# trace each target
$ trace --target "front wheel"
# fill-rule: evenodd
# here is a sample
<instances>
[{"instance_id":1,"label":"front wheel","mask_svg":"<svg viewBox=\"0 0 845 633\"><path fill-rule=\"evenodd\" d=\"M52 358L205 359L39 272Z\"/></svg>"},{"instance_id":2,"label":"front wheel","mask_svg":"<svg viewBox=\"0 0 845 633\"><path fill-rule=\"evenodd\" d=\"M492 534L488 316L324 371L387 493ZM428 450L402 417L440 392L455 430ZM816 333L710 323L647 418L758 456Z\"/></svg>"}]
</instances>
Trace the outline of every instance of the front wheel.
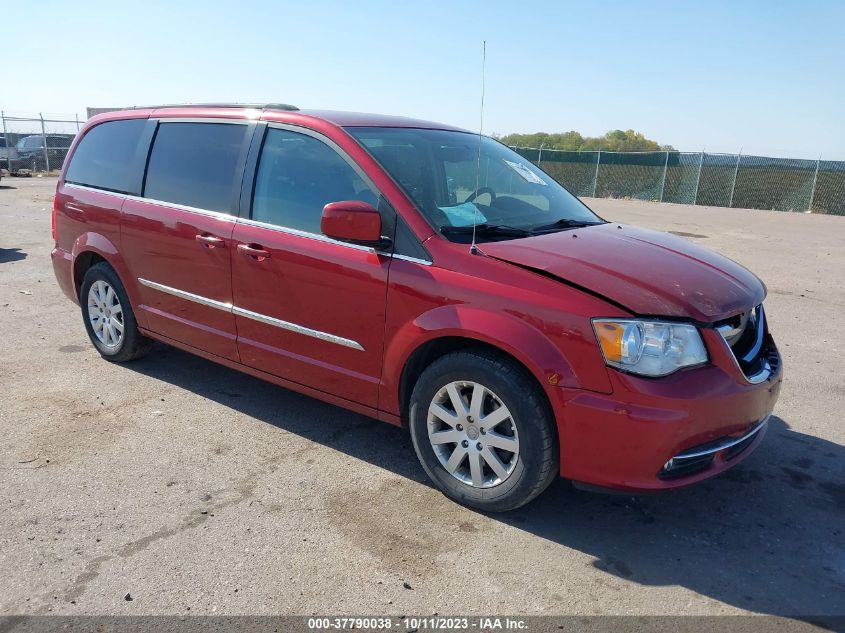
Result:
<instances>
[{"instance_id":1,"label":"front wheel","mask_svg":"<svg viewBox=\"0 0 845 633\"><path fill-rule=\"evenodd\" d=\"M86 330L93 345L105 359L116 362L125 362L144 356L152 346L152 341L139 332L127 294L118 276L108 264L101 262L91 267L85 274L80 292L80 303Z\"/></svg>"},{"instance_id":2,"label":"front wheel","mask_svg":"<svg viewBox=\"0 0 845 633\"><path fill-rule=\"evenodd\" d=\"M502 357L482 352L456 352L438 359L422 373L413 391L409 413L410 432L417 456L430 478L448 497L479 510L496 512L514 509L531 501L549 485L558 472L558 448L553 417L538 384L523 368Z\"/></svg>"}]
</instances>

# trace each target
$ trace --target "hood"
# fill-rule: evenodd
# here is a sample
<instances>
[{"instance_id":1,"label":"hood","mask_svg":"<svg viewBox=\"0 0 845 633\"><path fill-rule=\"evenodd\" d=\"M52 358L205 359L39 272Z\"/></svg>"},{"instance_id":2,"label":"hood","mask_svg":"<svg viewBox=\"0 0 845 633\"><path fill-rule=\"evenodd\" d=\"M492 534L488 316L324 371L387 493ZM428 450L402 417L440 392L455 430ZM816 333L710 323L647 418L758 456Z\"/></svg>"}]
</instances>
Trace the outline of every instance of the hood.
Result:
<instances>
[{"instance_id":1,"label":"hood","mask_svg":"<svg viewBox=\"0 0 845 633\"><path fill-rule=\"evenodd\" d=\"M764 284L748 270L726 257L670 234L613 223L599 225L509 241L485 243L479 247L488 256L548 274L610 300L637 315L687 318L706 323L717 321L754 307L763 301L766 291Z\"/></svg>"}]
</instances>

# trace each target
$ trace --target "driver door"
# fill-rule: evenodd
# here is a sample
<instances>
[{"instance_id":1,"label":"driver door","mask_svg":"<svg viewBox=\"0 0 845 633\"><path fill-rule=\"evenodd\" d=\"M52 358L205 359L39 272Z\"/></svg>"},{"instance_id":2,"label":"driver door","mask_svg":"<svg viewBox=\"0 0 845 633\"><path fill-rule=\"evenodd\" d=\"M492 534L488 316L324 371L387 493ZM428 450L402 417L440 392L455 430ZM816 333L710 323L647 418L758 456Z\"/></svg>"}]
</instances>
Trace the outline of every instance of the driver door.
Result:
<instances>
[{"instance_id":1,"label":"driver door","mask_svg":"<svg viewBox=\"0 0 845 633\"><path fill-rule=\"evenodd\" d=\"M249 216L236 222L231 242L233 297L239 355L243 363L260 370L354 402L376 408L381 369L389 257L368 248L327 238L320 231L321 212L327 203L345 200L361 200L377 205L377 194L362 171L331 142L313 132L272 124L267 128L258 159Z\"/></svg>"}]
</instances>

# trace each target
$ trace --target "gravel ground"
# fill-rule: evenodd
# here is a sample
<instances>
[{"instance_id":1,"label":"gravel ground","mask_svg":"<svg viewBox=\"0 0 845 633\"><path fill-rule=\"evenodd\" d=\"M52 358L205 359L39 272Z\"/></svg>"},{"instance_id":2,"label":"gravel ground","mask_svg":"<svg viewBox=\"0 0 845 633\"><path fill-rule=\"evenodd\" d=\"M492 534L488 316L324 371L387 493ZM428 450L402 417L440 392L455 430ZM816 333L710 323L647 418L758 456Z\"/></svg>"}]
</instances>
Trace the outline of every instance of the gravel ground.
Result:
<instances>
[{"instance_id":1,"label":"gravel ground","mask_svg":"<svg viewBox=\"0 0 845 633\"><path fill-rule=\"evenodd\" d=\"M768 434L758 451L726 475L683 491L637 498L579 492L561 480L532 505L505 515L486 516L449 502L427 483L404 431L273 386L162 345L140 362L118 367L101 360L87 340L78 310L59 292L50 264L50 209L55 179L3 179L0 189L0 567L0 614L395 614L729 614L743 612L800 616L845 614L845 454L842 315L845 308L845 218L604 200L587 201L606 218L673 231L742 262L768 284L767 314L784 357L786 382Z\"/></svg>"}]
</instances>

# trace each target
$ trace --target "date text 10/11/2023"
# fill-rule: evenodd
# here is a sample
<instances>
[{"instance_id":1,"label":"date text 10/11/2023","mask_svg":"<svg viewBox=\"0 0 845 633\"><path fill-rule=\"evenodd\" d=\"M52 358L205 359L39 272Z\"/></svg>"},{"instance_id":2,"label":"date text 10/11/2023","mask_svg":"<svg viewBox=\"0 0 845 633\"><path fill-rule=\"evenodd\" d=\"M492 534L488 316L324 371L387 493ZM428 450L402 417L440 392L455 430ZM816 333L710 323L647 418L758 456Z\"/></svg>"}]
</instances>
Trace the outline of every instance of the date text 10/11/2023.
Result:
<instances>
[{"instance_id":1,"label":"date text 10/11/2023","mask_svg":"<svg viewBox=\"0 0 845 633\"><path fill-rule=\"evenodd\" d=\"M407 631L446 631L469 630L487 631L510 630L524 630L528 628L527 622L521 619L494 617L481 617L475 618L426 616L422 617L404 616L396 619L385 617L321 617L309 618L307 622L307 628L311 631L352 629L361 630L386 630L397 629Z\"/></svg>"}]
</instances>

